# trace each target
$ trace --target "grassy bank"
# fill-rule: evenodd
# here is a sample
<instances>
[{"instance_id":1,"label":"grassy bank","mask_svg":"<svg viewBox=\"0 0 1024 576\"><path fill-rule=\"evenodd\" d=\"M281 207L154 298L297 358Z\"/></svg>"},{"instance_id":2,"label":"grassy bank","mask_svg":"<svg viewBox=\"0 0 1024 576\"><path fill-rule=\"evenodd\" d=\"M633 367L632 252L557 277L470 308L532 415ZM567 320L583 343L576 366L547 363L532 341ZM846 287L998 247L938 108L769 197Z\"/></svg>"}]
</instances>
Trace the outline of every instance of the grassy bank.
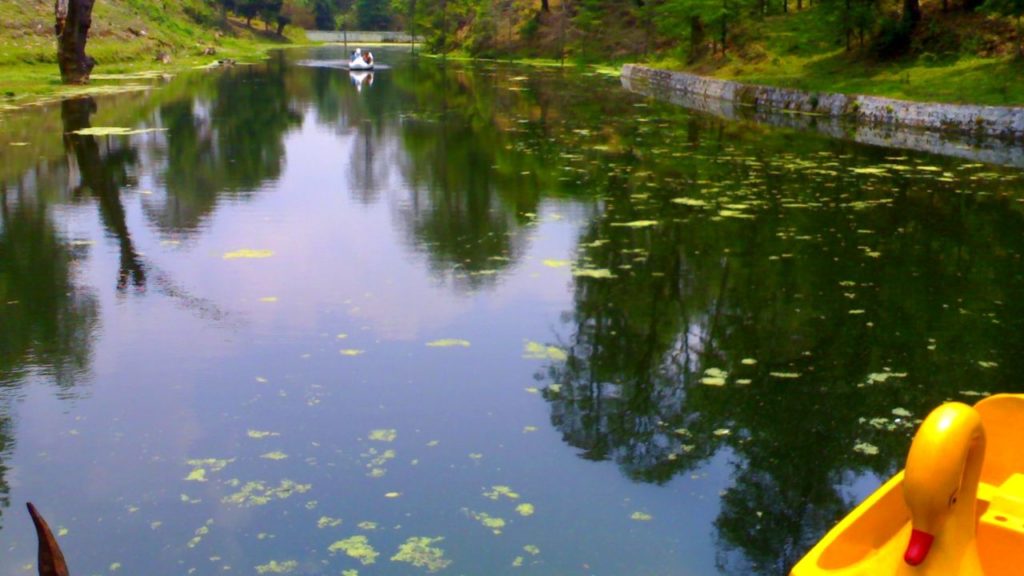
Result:
<instances>
[{"instance_id":1,"label":"grassy bank","mask_svg":"<svg viewBox=\"0 0 1024 576\"><path fill-rule=\"evenodd\" d=\"M1024 58L1017 56L1018 36L1013 19L953 2L922 2L920 22L908 29L900 27L901 0L875 0L855 5L871 11L862 35L841 9L854 5L849 2L787 2L763 0L732 0L724 50L720 14L702 9L711 4L687 0L657 0L643 4L605 0L574 1L570 10L562 10L562 0L550 0L551 12L543 12L538 7L512 14L463 13L446 41L449 51L464 51L495 59L548 57L557 59L563 49L575 63L598 63L615 68L627 62L751 83L795 88L810 91L876 95L918 101L1024 106ZM426 43L436 50L442 46L436 29ZM689 14L699 14L697 27Z\"/></svg>"},{"instance_id":2,"label":"grassy bank","mask_svg":"<svg viewBox=\"0 0 1024 576\"><path fill-rule=\"evenodd\" d=\"M242 21L224 18L199 1L162 2L155 0L116 0L96 2L87 53L98 61L89 87L61 86L53 34L53 2L46 0L0 3L0 20L6 23L0 33L0 106L9 107L49 98L114 89L125 84L142 81L224 59L233 59L241 62L259 59L267 50L305 43L305 33L297 28L286 28L282 37L255 20L251 28Z\"/></svg>"},{"instance_id":3,"label":"grassy bank","mask_svg":"<svg viewBox=\"0 0 1024 576\"><path fill-rule=\"evenodd\" d=\"M719 53L689 64L680 55L653 57L646 62L651 66L691 72L749 83L787 87L813 91L876 95L909 100L994 105L1024 105L1024 61L1014 56L1012 34L1008 33L1010 25L978 14L946 16L938 26L939 19L922 23L923 34L928 34L917 50L901 58L883 61L871 57L867 50L854 43L849 51L830 25L812 9L801 13L770 17L743 31L744 44L723 56Z\"/></svg>"}]
</instances>

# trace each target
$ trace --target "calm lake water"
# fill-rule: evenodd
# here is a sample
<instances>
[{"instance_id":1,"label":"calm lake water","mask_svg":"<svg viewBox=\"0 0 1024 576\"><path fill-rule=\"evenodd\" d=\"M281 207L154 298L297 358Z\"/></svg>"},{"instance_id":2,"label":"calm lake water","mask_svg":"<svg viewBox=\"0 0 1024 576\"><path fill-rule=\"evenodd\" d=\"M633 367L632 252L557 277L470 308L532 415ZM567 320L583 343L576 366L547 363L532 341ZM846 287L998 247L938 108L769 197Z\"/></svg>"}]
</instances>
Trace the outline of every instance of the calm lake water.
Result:
<instances>
[{"instance_id":1,"label":"calm lake water","mask_svg":"<svg viewBox=\"0 0 1024 576\"><path fill-rule=\"evenodd\" d=\"M23 504L32 500L55 528L74 574L377 574L782 575L848 509L901 466L916 422L944 399L974 402L987 392L1024 390L1024 179L1020 170L832 140L813 134L727 122L627 93L615 78L493 63L475 65L411 58L402 49L377 53L391 68L360 79L332 66L342 49L280 52L261 65L183 75L153 89L0 114L0 574L31 574L36 540ZM102 135L104 126L144 130L126 135Z\"/></svg>"}]
</instances>

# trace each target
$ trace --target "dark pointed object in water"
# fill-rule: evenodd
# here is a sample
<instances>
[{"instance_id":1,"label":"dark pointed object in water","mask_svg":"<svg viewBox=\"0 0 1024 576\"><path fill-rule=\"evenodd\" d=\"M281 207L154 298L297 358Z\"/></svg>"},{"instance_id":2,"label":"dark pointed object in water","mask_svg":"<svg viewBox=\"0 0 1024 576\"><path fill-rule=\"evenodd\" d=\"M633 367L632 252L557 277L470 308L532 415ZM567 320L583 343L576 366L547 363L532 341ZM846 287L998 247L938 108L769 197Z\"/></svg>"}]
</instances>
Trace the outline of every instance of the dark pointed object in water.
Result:
<instances>
[{"instance_id":1,"label":"dark pointed object in water","mask_svg":"<svg viewBox=\"0 0 1024 576\"><path fill-rule=\"evenodd\" d=\"M70 576L62 552L46 522L36 509L32 503L27 503L27 508L35 526L39 543L38 560L38 566L39 576Z\"/></svg>"}]
</instances>

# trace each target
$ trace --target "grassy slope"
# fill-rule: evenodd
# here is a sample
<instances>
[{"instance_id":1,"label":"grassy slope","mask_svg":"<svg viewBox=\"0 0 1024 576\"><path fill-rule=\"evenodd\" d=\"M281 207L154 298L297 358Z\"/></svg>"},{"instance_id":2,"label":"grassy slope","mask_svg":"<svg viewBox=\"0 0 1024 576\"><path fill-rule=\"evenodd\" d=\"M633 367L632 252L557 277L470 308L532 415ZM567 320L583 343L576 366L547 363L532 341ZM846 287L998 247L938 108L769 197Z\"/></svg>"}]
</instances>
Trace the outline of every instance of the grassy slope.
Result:
<instances>
[{"instance_id":1,"label":"grassy slope","mask_svg":"<svg viewBox=\"0 0 1024 576\"><path fill-rule=\"evenodd\" d=\"M733 54L711 58L689 65L670 58L652 59L651 64L753 83L798 88L806 90L878 95L910 100L1005 105L1024 105L1024 62L1014 57L1014 36L1010 22L975 14L925 14L911 54L895 61L878 62L855 43L850 53L832 27L812 8L801 13L770 17L745 29Z\"/></svg>"},{"instance_id":2,"label":"grassy slope","mask_svg":"<svg viewBox=\"0 0 1024 576\"><path fill-rule=\"evenodd\" d=\"M263 22L254 21L254 30L237 21L220 22L218 16L197 0L166 1L162 0L99 0L96 4L87 52L97 60L94 85L110 84L118 81L104 75L144 72L169 72L223 58L243 60L257 57L267 49L305 40L304 33L297 29L286 29L284 39L263 31ZM66 93L69 89L60 86L53 30L53 0L20 0L16 2L0 2L0 45L0 95L15 103L26 97ZM154 59L159 52L171 56L171 64L161 64ZM213 47L216 55L203 55L203 50Z\"/></svg>"}]
</instances>

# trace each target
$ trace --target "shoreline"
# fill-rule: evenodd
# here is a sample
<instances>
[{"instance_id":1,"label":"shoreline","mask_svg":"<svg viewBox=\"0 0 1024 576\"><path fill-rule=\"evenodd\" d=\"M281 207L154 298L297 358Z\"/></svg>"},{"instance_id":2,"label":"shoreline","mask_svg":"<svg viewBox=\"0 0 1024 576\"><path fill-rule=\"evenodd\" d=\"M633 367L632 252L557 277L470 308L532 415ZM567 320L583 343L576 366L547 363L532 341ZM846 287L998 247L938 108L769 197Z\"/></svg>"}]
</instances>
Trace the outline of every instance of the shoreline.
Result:
<instances>
[{"instance_id":1,"label":"shoreline","mask_svg":"<svg viewBox=\"0 0 1024 576\"><path fill-rule=\"evenodd\" d=\"M1024 141L1024 107L992 106L919 102L882 97L821 92L811 92L794 89L748 84L687 73L656 69L634 64L626 64L621 71L621 79L637 86L637 91L644 90L693 99L716 100L751 108L758 112L798 114L824 117L831 121L843 120L858 125L894 127L956 134L960 136L994 138L1019 142Z\"/></svg>"},{"instance_id":2,"label":"shoreline","mask_svg":"<svg viewBox=\"0 0 1024 576\"><path fill-rule=\"evenodd\" d=\"M817 113L804 113L778 109L758 108L734 101L669 90L646 81L635 82L626 74L620 79L624 89L728 121L761 124L786 129L819 133L827 137L869 145L923 152L990 164L1020 168L1024 168L1024 147L1020 142L1002 138L968 135L887 124L856 123L850 117L830 116Z\"/></svg>"},{"instance_id":3,"label":"shoreline","mask_svg":"<svg viewBox=\"0 0 1024 576\"><path fill-rule=\"evenodd\" d=\"M25 108L53 103L69 98L141 90L148 90L159 86L162 82L187 71L220 68L226 60L231 65L250 65L266 60L271 51L315 46L315 43L252 43L242 46L220 47L214 55L185 55L169 64L161 64L148 59L140 59L106 63L101 63L94 69L89 83L82 85L61 84L57 63L51 62L0 66L0 79L7 78L11 81L7 87L18 90L7 95L0 93L0 114Z\"/></svg>"}]
</instances>

